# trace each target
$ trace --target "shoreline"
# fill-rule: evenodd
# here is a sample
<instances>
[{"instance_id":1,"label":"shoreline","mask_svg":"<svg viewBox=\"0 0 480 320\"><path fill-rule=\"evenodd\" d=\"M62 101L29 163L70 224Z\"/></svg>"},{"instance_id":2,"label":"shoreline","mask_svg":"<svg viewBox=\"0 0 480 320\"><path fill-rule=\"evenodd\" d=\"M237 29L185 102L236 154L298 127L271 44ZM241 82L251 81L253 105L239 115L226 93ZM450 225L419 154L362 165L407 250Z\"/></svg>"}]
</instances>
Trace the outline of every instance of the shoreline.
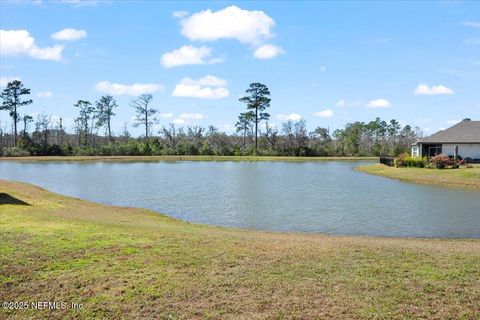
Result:
<instances>
[{"instance_id":1,"label":"shoreline","mask_svg":"<svg viewBox=\"0 0 480 320\"><path fill-rule=\"evenodd\" d=\"M404 182L452 188L474 191L480 191L480 167L455 169L438 169L416 168L401 168L389 167L382 164L370 164L372 165L358 166L353 169L366 174L369 174L379 176Z\"/></svg>"},{"instance_id":2,"label":"shoreline","mask_svg":"<svg viewBox=\"0 0 480 320\"><path fill-rule=\"evenodd\" d=\"M298 157L276 156L30 156L28 157L0 157L0 161L36 162L49 161L249 161L247 162L256 161L302 162L342 161L369 161L378 160L378 157Z\"/></svg>"},{"instance_id":3,"label":"shoreline","mask_svg":"<svg viewBox=\"0 0 480 320\"><path fill-rule=\"evenodd\" d=\"M83 304L82 310L49 310L49 317L71 319L137 317L150 318L160 315L173 315L177 318L265 318L361 318L366 316L380 318L427 318L433 315L443 318L477 318L480 314L480 307L473 302L480 300L480 289L476 280L480 271L480 239L375 237L273 232L229 228L189 223L145 209L109 206L60 195L30 184L0 180L0 262L2 269L0 276L0 301L42 301L46 298ZM0 310L0 317L28 318L46 315L37 310Z\"/></svg>"}]
</instances>

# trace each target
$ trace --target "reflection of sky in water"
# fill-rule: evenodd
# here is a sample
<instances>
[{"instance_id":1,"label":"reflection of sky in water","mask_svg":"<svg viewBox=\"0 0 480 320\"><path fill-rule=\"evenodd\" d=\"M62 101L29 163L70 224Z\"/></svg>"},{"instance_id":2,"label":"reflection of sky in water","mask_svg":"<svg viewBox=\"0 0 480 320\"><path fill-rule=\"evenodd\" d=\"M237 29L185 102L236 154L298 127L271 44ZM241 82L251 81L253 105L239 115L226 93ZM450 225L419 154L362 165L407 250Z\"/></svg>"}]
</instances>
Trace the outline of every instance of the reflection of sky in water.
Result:
<instances>
[{"instance_id":1,"label":"reflection of sky in water","mask_svg":"<svg viewBox=\"0 0 480 320\"><path fill-rule=\"evenodd\" d=\"M340 234L435 237L480 237L480 196L479 192L404 183L353 171L352 167L359 163L345 162L142 162L121 163L93 162L85 163L71 162L21 163L2 161L0 165L0 178L23 181L39 185L55 192L108 204L139 207L144 207L185 220L216 225L269 230L320 232Z\"/></svg>"}]
</instances>

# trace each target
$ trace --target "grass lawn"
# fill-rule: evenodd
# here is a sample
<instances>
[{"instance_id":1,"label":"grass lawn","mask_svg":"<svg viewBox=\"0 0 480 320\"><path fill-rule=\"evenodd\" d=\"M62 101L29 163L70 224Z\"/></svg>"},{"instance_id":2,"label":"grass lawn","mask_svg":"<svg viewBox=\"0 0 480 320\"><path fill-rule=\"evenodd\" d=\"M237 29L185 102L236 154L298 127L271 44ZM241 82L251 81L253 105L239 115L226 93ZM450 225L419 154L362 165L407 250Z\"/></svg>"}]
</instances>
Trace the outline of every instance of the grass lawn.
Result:
<instances>
[{"instance_id":1,"label":"grass lawn","mask_svg":"<svg viewBox=\"0 0 480 320\"><path fill-rule=\"evenodd\" d=\"M399 168L391 167L380 164L375 164L373 165L361 166L354 168L357 170L363 172L387 177L404 181L417 183L439 185L467 188L469 189L480 190L480 166L476 166L472 168L448 169L443 169L411 168Z\"/></svg>"},{"instance_id":2,"label":"grass lawn","mask_svg":"<svg viewBox=\"0 0 480 320\"><path fill-rule=\"evenodd\" d=\"M27 318L126 319L140 318L191 319L219 318L232 319L350 319L354 318L373 319L480 319L480 240L373 238L259 232L221 228L185 223L147 210L106 206L54 194L31 185L0 180L0 301L52 301L83 304L80 310L25 310L9 311L0 308L0 318L23 319Z\"/></svg>"},{"instance_id":3,"label":"grass lawn","mask_svg":"<svg viewBox=\"0 0 480 320\"><path fill-rule=\"evenodd\" d=\"M321 161L344 160L352 161L363 160L378 160L378 157L297 157L275 156L32 156L28 157L0 157L0 160L25 161Z\"/></svg>"}]
</instances>

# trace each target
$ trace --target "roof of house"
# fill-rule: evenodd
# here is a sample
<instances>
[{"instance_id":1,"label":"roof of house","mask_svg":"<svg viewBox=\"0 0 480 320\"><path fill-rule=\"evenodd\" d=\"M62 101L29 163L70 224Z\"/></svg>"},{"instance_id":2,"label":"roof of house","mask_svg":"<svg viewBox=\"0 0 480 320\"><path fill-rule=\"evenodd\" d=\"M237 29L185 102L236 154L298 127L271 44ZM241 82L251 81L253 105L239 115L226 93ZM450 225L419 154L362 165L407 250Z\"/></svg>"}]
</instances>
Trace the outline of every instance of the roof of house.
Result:
<instances>
[{"instance_id":1,"label":"roof of house","mask_svg":"<svg viewBox=\"0 0 480 320\"><path fill-rule=\"evenodd\" d=\"M416 143L480 143L480 121L463 121L447 129L438 132L427 137L421 139Z\"/></svg>"}]
</instances>

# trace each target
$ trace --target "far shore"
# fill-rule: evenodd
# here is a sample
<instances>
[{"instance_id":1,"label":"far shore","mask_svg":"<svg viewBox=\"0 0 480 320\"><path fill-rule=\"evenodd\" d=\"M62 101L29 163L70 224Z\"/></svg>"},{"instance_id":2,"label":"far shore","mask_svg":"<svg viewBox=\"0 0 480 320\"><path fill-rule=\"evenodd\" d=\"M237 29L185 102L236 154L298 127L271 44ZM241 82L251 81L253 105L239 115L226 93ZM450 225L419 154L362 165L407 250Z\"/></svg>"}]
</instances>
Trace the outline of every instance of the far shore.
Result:
<instances>
[{"instance_id":1,"label":"far shore","mask_svg":"<svg viewBox=\"0 0 480 320\"><path fill-rule=\"evenodd\" d=\"M472 168L446 169L409 168L401 168L391 167L381 164L374 164L372 165L360 166L355 168L357 171L385 177L408 182L441 186L454 187L480 191L480 167L476 166Z\"/></svg>"},{"instance_id":2,"label":"far shore","mask_svg":"<svg viewBox=\"0 0 480 320\"><path fill-rule=\"evenodd\" d=\"M0 161L84 161L287 161L291 162L326 161L351 161L374 160L378 160L378 157L305 157L269 156L219 156L189 155L182 156L172 155L167 155L165 156L39 156L17 157L0 157Z\"/></svg>"}]
</instances>

